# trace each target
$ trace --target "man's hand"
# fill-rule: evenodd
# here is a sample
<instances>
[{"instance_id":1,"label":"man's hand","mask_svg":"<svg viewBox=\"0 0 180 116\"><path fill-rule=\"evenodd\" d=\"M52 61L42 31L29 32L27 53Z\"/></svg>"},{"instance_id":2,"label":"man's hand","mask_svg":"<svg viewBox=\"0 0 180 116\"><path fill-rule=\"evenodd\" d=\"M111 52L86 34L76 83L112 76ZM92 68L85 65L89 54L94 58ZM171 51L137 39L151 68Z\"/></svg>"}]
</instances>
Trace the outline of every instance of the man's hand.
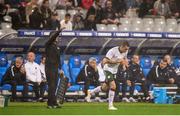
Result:
<instances>
[{"instance_id":1,"label":"man's hand","mask_svg":"<svg viewBox=\"0 0 180 116\"><path fill-rule=\"evenodd\" d=\"M174 84L175 82L174 78L170 78L169 81L171 84Z\"/></svg>"},{"instance_id":2,"label":"man's hand","mask_svg":"<svg viewBox=\"0 0 180 116\"><path fill-rule=\"evenodd\" d=\"M25 71L25 67L23 66L21 66L20 71L21 73L25 74L26 72Z\"/></svg>"},{"instance_id":3,"label":"man's hand","mask_svg":"<svg viewBox=\"0 0 180 116\"><path fill-rule=\"evenodd\" d=\"M60 73L60 78L63 78L64 77L64 73L63 70L60 70L59 75Z\"/></svg>"}]
</instances>

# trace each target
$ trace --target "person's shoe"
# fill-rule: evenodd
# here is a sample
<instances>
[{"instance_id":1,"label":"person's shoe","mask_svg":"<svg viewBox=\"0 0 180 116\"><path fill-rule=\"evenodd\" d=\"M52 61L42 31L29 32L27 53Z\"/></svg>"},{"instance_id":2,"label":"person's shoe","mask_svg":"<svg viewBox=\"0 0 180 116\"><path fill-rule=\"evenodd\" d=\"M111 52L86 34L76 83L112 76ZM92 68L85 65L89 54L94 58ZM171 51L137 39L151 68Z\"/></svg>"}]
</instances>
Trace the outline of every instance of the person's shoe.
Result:
<instances>
[{"instance_id":1,"label":"person's shoe","mask_svg":"<svg viewBox=\"0 0 180 116\"><path fill-rule=\"evenodd\" d=\"M124 97L122 98L122 102L126 102L129 103L130 102L128 98Z\"/></svg>"},{"instance_id":2,"label":"person's shoe","mask_svg":"<svg viewBox=\"0 0 180 116\"><path fill-rule=\"evenodd\" d=\"M38 100L39 102L43 102L43 98L41 96Z\"/></svg>"},{"instance_id":3,"label":"person's shoe","mask_svg":"<svg viewBox=\"0 0 180 116\"><path fill-rule=\"evenodd\" d=\"M146 97L145 98L145 102L150 102L151 100L150 96Z\"/></svg>"},{"instance_id":4,"label":"person's shoe","mask_svg":"<svg viewBox=\"0 0 180 116\"><path fill-rule=\"evenodd\" d=\"M87 96L86 98L85 96L85 101L87 102L91 102L91 99Z\"/></svg>"},{"instance_id":5,"label":"person's shoe","mask_svg":"<svg viewBox=\"0 0 180 116\"><path fill-rule=\"evenodd\" d=\"M54 109L56 109L58 107L55 105L51 107Z\"/></svg>"},{"instance_id":6,"label":"person's shoe","mask_svg":"<svg viewBox=\"0 0 180 116\"><path fill-rule=\"evenodd\" d=\"M117 110L117 108L113 106L109 106L108 110Z\"/></svg>"},{"instance_id":7,"label":"person's shoe","mask_svg":"<svg viewBox=\"0 0 180 116\"><path fill-rule=\"evenodd\" d=\"M61 108L61 105L57 104L55 104L54 107L59 108Z\"/></svg>"},{"instance_id":8,"label":"person's shoe","mask_svg":"<svg viewBox=\"0 0 180 116\"><path fill-rule=\"evenodd\" d=\"M47 106L48 109L53 109L53 106Z\"/></svg>"},{"instance_id":9,"label":"person's shoe","mask_svg":"<svg viewBox=\"0 0 180 116\"><path fill-rule=\"evenodd\" d=\"M88 90L87 95L85 98L86 103L87 102L91 102L91 95L90 90Z\"/></svg>"},{"instance_id":10,"label":"person's shoe","mask_svg":"<svg viewBox=\"0 0 180 116\"><path fill-rule=\"evenodd\" d=\"M17 100L13 98L12 99L11 97L10 102L15 102Z\"/></svg>"},{"instance_id":11,"label":"person's shoe","mask_svg":"<svg viewBox=\"0 0 180 116\"><path fill-rule=\"evenodd\" d=\"M129 101L132 102L136 103L137 102L132 96L131 98L130 96Z\"/></svg>"},{"instance_id":12,"label":"person's shoe","mask_svg":"<svg viewBox=\"0 0 180 116\"><path fill-rule=\"evenodd\" d=\"M95 97L95 101L99 102L103 102L100 97Z\"/></svg>"}]
</instances>

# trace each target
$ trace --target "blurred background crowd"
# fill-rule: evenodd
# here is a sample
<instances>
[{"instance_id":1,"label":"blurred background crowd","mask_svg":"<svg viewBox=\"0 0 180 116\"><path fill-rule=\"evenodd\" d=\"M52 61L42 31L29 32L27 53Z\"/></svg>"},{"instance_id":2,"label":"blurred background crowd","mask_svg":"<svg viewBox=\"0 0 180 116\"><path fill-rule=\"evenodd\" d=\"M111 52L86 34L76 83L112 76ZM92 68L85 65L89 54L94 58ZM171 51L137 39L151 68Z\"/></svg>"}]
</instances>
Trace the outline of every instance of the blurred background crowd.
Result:
<instances>
[{"instance_id":1,"label":"blurred background crowd","mask_svg":"<svg viewBox=\"0 0 180 116\"><path fill-rule=\"evenodd\" d=\"M96 30L96 24L112 24L121 25L121 21L119 19L123 17L129 18L133 17L137 17L141 18L148 17L157 18L155 17L166 18L173 18L177 19L180 18L180 0L0 0L0 23L5 22L11 21L12 25L12 28L16 30L21 29L43 29L56 30L61 28L65 28L67 30Z\"/></svg>"}]
</instances>

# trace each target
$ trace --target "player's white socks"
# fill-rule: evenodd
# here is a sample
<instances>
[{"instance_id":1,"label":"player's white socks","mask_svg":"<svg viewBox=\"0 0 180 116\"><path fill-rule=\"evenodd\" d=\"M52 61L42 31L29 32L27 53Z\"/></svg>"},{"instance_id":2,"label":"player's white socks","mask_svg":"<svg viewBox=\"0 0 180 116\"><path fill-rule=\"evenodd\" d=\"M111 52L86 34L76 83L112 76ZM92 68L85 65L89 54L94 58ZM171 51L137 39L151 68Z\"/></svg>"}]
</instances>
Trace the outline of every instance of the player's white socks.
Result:
<instances>
[{"instance_id":1,"label":"player's white socks","mask_svg":"<svg viewBox=\"0 0 180 116\"><path fill-rule=\"evenodd\" d=\"M94 89L90 91L91 95L95 95L93 94L98 93L102 91L101 86L99 86Z\"/></svg>"},{"instance_id":2,"label":"player's white socks","mask_svg":"<svg viewBox=\"0 0 180 116\"><path fill-rule=\"evenodd\" d=\"M115 95L115 91L110 89L109 92L109 96L108 94L109 100L109 107L112 106L113 106L114 97Z\"/></svg>"}]
</instances>

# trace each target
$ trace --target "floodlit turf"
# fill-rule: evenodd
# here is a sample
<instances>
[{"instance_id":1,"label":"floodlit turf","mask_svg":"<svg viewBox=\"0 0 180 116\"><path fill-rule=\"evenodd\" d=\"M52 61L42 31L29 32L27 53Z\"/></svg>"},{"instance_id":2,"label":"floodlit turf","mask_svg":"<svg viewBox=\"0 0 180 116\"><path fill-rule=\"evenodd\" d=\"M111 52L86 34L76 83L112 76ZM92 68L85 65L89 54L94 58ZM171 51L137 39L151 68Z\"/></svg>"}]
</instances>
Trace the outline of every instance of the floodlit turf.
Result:
<instances>
[{"instance_id":1,"label":"floodlit turf","mask_svg":"<svg viewBox=\"0 0 180 116\"><path fill-rule=\"evenodd\" d=\"M148 115L180 115L180 104L168 105L161 105L146 103L115 103L115 106L119 107L117 111L108 111L107 107L107 103L65 103L63 107L60 109L47 109L46 107L46 103L23 103L17 102L13 103L11 102L8 107L2 108L0 108L0 115L5 114L9 114L7 115L14 114L18 115L22 114L25 115L29 114L34 115L34 114L39 115L37 114L48 115L67 115L65 114L72 115L70 114L79 115L118 115L122 114L127 115L125 114L132 115L141 115L139 114Z\"/></svg>"}]
</instances>

